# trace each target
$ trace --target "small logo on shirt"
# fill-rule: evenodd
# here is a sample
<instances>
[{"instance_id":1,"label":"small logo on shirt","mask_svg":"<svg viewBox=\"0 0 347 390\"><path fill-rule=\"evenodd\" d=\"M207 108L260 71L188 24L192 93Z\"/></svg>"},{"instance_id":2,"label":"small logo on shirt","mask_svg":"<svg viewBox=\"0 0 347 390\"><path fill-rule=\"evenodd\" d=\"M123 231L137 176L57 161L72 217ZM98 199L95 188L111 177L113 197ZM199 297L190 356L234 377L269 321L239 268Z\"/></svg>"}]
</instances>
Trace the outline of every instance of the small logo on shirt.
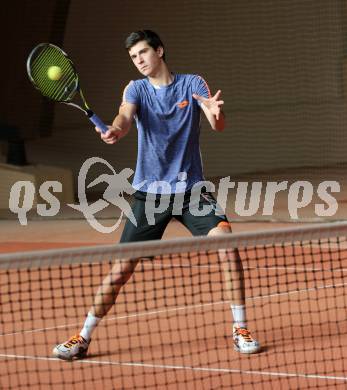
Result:
<instances>
[{"instance_id":1,"label":"small logo on shirt","mask_svg":"<svg viewBox=\"0 0 347 390\"><path fill-rule=\"evenodd\" d=\"M182 109L187 106L188 106L189 102L186 100L183 101L179 103L177 103L177 106L181 109Z\"/></svg>"}]
</instances>

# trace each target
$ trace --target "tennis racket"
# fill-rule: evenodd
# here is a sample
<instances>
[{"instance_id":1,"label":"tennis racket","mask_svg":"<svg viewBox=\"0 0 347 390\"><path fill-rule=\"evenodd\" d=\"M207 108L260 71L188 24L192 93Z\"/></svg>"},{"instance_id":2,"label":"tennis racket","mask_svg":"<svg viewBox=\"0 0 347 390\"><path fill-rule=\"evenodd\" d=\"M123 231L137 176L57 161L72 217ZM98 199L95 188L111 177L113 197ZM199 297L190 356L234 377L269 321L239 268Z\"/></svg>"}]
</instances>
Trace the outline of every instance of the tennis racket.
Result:
<instances>
[{"instance_id":1,"label":"tennis racket","mask_svg":"<svg viewBox=\"0 0 347 390\"><path fill-rule=\"evenodd\" d=\"M88 117L90 121L104 133L109 129L102 121L89 107L87 103L80 87L78 75L72 61L64 51L55 45L48 43L41 43L32 50L27 60L27 71L29 78L35 87L45 96L55 101L64 103L82 110ZM83 107L71 101L78 92L83 103Z\"/></svg>"}]
</instances>

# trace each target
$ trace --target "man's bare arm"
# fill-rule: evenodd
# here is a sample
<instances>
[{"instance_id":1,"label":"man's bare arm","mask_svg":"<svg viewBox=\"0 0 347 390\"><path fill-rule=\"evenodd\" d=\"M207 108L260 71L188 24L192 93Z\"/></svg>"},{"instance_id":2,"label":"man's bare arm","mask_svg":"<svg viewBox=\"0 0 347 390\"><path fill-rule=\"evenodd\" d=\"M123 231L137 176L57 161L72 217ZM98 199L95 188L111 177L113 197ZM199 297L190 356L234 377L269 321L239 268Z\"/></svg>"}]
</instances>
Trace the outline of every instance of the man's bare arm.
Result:
<instances>
[{"instance_id":1,"label":"man's bare arm","mask_svg":"<svg viewBox=\"0 0 347 390\"><path fill-rule=\"evenodd\" d=\"M137 108L135 104L129 103L125 100L125 97L127 89L132 82L130 82L124 90L122 99L122 103L119 109L118 115L113 120L112 126L108 126L108 131L104 134L101 133L100 129L96 128L96 131L100 133L102 140L106 143L111 144L115 143L126 135L129 131L131 127L133 119L136 113Z\"/></svg>"},{"instance_id":2,"label":"man's bare arm","mask_svg":"<svg viewBox=\"0 0 347 390\"><path fill-rule=\"evenodd\" d=\"M205 114L213 130L219 131L223 131L225 127L225 118L224 114L221 109L221 107L224 103L224 101L219 99L221 95L220 89L213 97L209 98L205 98L199 95L193 94L193 97L201 103L201 107Z\"/></svg>"}]
</instances>

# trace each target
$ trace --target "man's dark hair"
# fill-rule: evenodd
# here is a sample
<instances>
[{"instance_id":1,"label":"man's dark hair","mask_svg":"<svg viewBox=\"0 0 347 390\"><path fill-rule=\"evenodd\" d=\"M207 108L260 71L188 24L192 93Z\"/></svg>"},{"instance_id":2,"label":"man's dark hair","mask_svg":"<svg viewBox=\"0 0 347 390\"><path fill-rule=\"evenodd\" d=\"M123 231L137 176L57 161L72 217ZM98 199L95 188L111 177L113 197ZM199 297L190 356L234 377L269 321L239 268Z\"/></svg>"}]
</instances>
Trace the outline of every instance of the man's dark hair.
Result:
<instances>
[{"instance_id":1,"label":"man's dark hair","mask_svg":"<svg viewBox=\"0 0 347 390\"><path fill-rule=\"evenodd\" d=\"M148 44L150 46L155 50L161 46L164 50L164 45L160 38L158 34L153 31L149 30L141 30L139 31L133 32L126 38L125 43L125 47L128 51L135 45L139 42L145 40ZM162 57L165 62L165 49Z\"/></svg>"}]
</instances>

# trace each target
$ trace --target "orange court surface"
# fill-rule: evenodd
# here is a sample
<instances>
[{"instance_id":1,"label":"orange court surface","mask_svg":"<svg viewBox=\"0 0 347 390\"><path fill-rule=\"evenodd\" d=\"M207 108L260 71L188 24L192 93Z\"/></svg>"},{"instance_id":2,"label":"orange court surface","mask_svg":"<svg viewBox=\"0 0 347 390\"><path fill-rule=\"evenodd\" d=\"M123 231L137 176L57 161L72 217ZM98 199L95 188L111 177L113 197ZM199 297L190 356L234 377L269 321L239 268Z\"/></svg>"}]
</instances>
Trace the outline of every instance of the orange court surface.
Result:
<instances>
[{"instance_id":1,"label":"orange court surface","mask_svg":"<svg viewBox=\"0 0 347 390\"><path fill-rule=\"evenodd\" d=\"M217 286L224 283L220 272L210 272L210 259L206 257L189 260L189 267L163 271L156 269L157 263L140 265L126 287L127 294L120 295L117 306L100 324L86 359L69 363L51 357L52 346L72 335L82 324L93 295L109 264L94 265L83 272L66 265L54 270L50 276L43 271L35 271L21 279L22 287L30 284L33 291L27 293L30 303L27 309L37 314L13 313L2 323L1 345L5 344L6 374L0 381L3 389L30 388L79 389L89 388L102 389L164 388L169 389L196 388L202 389L233 388L237 389L296 388L346 388L347 377L344 367L347 352L343 346L347 335L343 275L323 280L326 285L333 283L339 285L332 291L311 289L317 275L300 262L294 266L302 266L302 276L296 287L305 290L300 299L290 298L286 289L291 277L284 273L272 278L269 269L292 264L295 256L288 252L285 263L279 265L271 255L259 262L251 256L245 263L246 292L251 291L247 299L249 303L248 322L259 340L266 340L266 344L260 354L245 356L233 351L230 310L227 299ZM82 220L29 221L28 226L19 228L17 220L0 221L4 228L0 246L1 253L110 244L118 241L121 228L111 235L98 233ZM297 225L292 223L234 222L233 227L234 232L274 229ZM176 221L171 221L163 239L190 236L189 232ZM168 286L174 289L182 286L185 295L163 297L163 292ZM320 311L312 312L312 302L319 302L319 309L329 314L329 322L322 322ZM50 316L50 298L54 298L55 308L61 316ZM195 290L202 281L211 286L206 292ZM294 320L300 325L295 329L285 327ZM45 276L55 286L54 291L46 286ZM325 336L335 334L334 347ZM79 275L77 286L72 285L72 276ZM260 293L264 297L261 305L255 304ZM191 267L199 267L199 275L192 273ZM320 259L322 268L326 267L323 255ZM252 278L254 267L258 268L256 277ZM262 285L261 278L268 278L267 284ZM9 353L13 342L14 357ZM240 253L244 260L250 253ZM336 265L341 260L334 257L333 261ZM6 293L6 287L2 287L2 294ZM165 273L170 282L165 282ZM344 309L335 310L336 305ZM74 307L69 311L70 303Z\"/></svg>"}]
</instances>

